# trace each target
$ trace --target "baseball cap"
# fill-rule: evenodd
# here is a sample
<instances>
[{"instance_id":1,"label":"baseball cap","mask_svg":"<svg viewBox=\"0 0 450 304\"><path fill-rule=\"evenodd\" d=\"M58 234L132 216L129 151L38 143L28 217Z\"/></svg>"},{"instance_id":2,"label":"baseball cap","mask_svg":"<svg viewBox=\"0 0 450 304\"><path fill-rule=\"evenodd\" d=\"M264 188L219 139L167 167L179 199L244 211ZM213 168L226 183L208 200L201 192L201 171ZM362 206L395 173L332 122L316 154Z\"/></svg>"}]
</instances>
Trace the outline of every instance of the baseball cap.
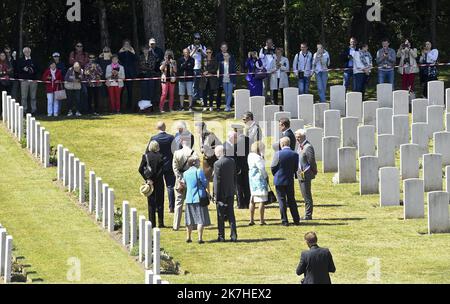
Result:
<instances>
[{"instance_id":1,"label":"baseball cap","mask_svg":"<svg viewBox=\"0 0 450 304\"><path fill-rule=\"evenodd\" d=\"M60 57L60 53L56 52L52 54L52 57Z\"/></svg>"},{"instance_id":2,"label":"baseball cap","mask_svg":"<svg viewBox=\"0 0 450 304\"><path fill-rule=\"evenodd\" d=\"M154 38L152 38L149 40L149 44L156 44L156 39Z\"/></svg>"}]
</instances>

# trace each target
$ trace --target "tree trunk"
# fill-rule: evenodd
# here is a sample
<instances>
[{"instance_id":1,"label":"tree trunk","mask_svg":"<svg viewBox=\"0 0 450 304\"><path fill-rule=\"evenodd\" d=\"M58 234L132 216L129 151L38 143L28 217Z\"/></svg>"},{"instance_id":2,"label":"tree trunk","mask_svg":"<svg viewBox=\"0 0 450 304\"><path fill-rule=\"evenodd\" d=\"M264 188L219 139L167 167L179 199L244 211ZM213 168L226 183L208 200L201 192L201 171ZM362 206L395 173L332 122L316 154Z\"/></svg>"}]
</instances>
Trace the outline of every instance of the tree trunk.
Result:
<instances>
[{"instance_id":1,"label":"tree trunk","mask_svg":"<svg viewBox=\"0 0 450 304\"><path fill-rule=\"evenodd\" d=\"M103 48L107 46L110 47L110 38L108 25L107 16L107 12L105 4L106 3L102 0L97 0L97 4L99 11L99 17L100 33L100 37L101 47Z\"/></svg>"},{"instance_id":2,"label":"tree trunk","mask_svg":"<svg viewBox=\"0 0 450 304\"><path fill-rule=\"evenodd\" d=\"M25 13L26 0L22 0L20 1L19 20L19 42L18 57L22 55L23 51L24 44L23 33L24 35L23 27L24 11Z\"/></svg>"},{"instance_id":3,"label":"tree trunk","mask_svg":"<svg viewBox=\"0 0 450 304\"><path fill-rule=\"evenodd\" d=\"M240 71L243 71L244 69L246 57L245 55L245 51L244 47L245 43L244 28L244 24L241 22L239 22L239 55Z\"/></svg>"},{"instance_id":4,"label":"tree trunk","mask_svg":"<svg viewBox=\"0 0 450 304\"><path fill-rule=\"evenodd\" d=\"M217 17L216 30L216 46L220 48L220 44L226 40L226 0L216 0Z\"/></svg>"},{"instance_id":5,"label":"tree trunk","mask_svg":"<svg viewBox=\"0 0 450 304\"><path fill-rule=\"evenodd\" d=\"M290 57L289 42L289 32L288 13L288 0L284 0L283 10L284 18L284 22L283 26L284 28L284 43L285 55L288 59Z\"/></svg>"},{"instance_id":6,"label":"tree trunk","mask_svg":"<svg viewBox=\"0 0 450 304\"><path fill-rule=\"evenodd\" d=\"M136 11L136 0L132 0L132 6L133 24L133 43L136 50L138 50L140 47L139 42L138 29L138 25Z\"/></svg>"},{"instance_id":7,"label":"tree trunk","mask_svg":"<svg viewBox=\"0 0 450 304\"><path fill-rule=\"evenodd\" d=\"M436 26L437 28L437 0L431 0L431 10L430 25L431 37L431 41L433 45L436 45L437 41Z\"/></svg>"},{"instance_id":8,"label":"tree trunk","mask_svg":"<svg viewBox=\"0 0 450 304\"><path fill-rule=\"evenodd\" d=\"M147 42L151 38L155 38L157 42L158 46L164 49L165 47L165 42L164 25L163 21L162 12L161 0L143 0L143 4L144 26L145 35Z\"/></svg>"}]
</instances>

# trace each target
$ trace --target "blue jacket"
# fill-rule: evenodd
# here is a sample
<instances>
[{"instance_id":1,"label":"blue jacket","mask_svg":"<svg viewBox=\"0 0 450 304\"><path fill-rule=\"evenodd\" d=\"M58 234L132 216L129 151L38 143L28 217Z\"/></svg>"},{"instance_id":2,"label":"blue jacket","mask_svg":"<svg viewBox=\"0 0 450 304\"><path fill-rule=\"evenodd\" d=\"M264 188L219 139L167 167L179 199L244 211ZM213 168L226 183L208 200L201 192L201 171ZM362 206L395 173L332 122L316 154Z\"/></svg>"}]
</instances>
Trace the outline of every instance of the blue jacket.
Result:
<instances>
[{"instance_id":1,"label":"blue jacket","mask_svg":"<svg viewBox=\"0 0 450 304\"><path fill-rule=\"evenodd\" d=\"M294 177L298 170L299 160L299 155L288 147L276 153L274 157L271 170L274 176L274 182L275 186L289 186L294 184Z\"/></svg>"},{"instance_id":2,"label":"blue jacket","mask_svg":"<svg viewBox=\"0 0 450 304\"><path fill-rule=\"evenodd\" d=\"M202 169L197 169L196 167L192 167L186 171L183 175L187 190L186 195L185 204L191 204L200 203L200 198L207 196L206 189L208 185L208 182Z\"/></svg>"},{"instance_id":3,"label":"blue jacket","mask_svg":"<svg viewBox=\"0 0 450 304\"><path fill-rule=\"evenodd\" d=\"M174 136L171 135L165 132L163 132L156 135L151 138L151 141L157 141L160 147L160 152L163 158L163 169L164 173L168 173L172 172L173 175L172 163L173 161L173 151L176 151L177 149L173 150L174 140L175 140Z\"/></svg>"}]
</instances>

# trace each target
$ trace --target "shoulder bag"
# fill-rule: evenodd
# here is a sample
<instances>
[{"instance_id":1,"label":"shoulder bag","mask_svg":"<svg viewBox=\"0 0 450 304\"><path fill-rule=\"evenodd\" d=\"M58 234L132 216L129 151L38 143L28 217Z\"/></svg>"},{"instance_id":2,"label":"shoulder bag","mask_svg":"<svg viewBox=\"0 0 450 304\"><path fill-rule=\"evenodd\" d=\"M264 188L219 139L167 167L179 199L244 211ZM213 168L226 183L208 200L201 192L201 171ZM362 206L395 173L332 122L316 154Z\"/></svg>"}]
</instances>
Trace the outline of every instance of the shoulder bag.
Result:
<instances>
[{"instance_id":1,"label":"shoulder bag","mask_svg":"<svg viewBox=\"0 0 450 304\"><path fill-rule=\"evenodd\" d=\"M204 207L208 207L210 204L209 193L208 195L207 189L203 187L200 180L199 181L198 173L198 169L196 172L197 188L197 190L195 194L198 194L200 188L204 188L204 189L206 193L205 197L200 197L200 206Z\"/></svg>"}]
</instances>

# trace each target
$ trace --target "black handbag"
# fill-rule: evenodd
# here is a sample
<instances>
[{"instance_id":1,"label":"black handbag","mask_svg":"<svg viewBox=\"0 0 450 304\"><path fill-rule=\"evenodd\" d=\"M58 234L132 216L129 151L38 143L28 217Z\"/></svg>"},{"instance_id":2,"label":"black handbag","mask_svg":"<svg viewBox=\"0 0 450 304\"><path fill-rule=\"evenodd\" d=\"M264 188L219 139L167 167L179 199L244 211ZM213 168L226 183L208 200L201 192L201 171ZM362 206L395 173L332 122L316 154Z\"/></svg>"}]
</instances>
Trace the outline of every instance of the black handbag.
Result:
<instances>
[{"instance_id":1,"label":"black handbag","mask_svg":"<svg viewBox=\"0 0 450 304\"><path fill-rule=\"evenodd\" d=\"M146 180L150 180L152 177L152 168L151 168L147 154L145 154L145 156L147 164L144 168L144 175L146 179Z\"/></svg>"}]
</instances>

